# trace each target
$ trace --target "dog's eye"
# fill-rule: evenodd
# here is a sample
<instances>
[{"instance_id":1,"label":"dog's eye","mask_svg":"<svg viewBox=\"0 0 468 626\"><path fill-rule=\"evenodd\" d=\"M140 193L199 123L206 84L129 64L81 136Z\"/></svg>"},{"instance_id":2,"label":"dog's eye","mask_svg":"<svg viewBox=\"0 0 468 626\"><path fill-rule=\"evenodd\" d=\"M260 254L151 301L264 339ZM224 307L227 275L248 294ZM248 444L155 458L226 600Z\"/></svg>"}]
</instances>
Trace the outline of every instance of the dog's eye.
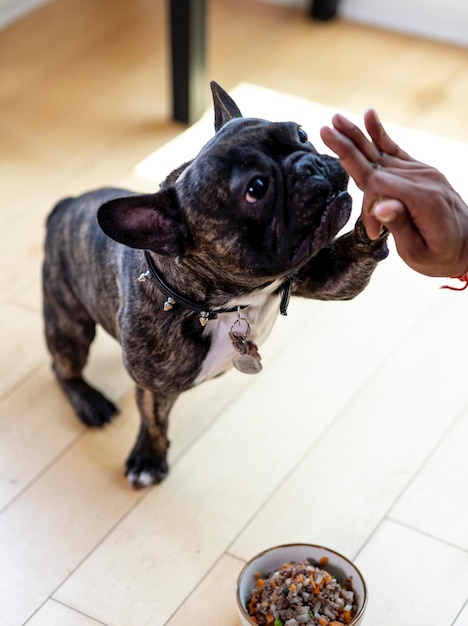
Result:
<instances>
[{"instance_id":1,"label":"dog's eye","mask_svg":"<svg viewBox=\"0 0 468 626\"><path fill-rule=\"evenodd\" d=\"M261 177L257 177L252 179L248 185L246 190L245 197L246 202L250 204L254 204L265 196L268 188L268 179Z\"/></svg>"},{"instance_id":2,"label":"dog's eye","mask_svg":"<svg viewBox=\"0 0 468 626\"><path fill-rule=\"evenodd\" d=\"M305 130L301 127L298 128L298 133L299 139L301 142L302 143L306 143L308 140L308 136Z\"/></svg>"}]
</instances>

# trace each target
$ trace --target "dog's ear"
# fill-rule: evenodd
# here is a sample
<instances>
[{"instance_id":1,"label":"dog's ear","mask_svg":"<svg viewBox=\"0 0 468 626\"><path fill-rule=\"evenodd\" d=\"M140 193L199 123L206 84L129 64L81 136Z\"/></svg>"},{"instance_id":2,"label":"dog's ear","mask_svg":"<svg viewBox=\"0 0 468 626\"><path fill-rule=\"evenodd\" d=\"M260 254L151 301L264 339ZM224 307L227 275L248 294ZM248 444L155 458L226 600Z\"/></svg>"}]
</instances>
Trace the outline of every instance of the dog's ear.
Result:
<instances>
[{"instance_id":1,"label":"dog's ear","mask_svg":"<svg viewBox=\"0 0 468 626\"><path fill-rule=\"evenodd\" d=\"M97 215L99 224L105 234L118 242L133 248L150 250L163 255L174 256L182 254L187 245L188 237L188 230L185 224L181 219L177 197L174 188L169 188L154 194L137 195L110 200L100 207Z\"/></svg>"},{"instance_id":2,"label":"dog's ear","mask_svg":"<svg viewBox=\"0 0 468 626\"><path fill-rule=\"evenodd\" d=\"M215 122L215 130L216 132L221 129L224 124L232 119L242 117L242 114L234 101L216 82L212 81L210 84L214 104Z\"/></svg>"}]
</instances>

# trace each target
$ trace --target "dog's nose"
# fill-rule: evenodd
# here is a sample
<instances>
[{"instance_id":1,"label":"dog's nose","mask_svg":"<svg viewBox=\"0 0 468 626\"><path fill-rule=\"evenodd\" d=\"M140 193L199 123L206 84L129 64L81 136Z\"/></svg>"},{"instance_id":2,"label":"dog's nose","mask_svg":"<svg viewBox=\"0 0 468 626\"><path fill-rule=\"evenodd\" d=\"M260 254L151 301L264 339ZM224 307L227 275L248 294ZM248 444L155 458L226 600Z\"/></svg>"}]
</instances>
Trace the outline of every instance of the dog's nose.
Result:
<instances>
[{"instance_id":1,"label":"dog's nose","mask_svg":"<svg viewBox=\"0 0 468 626\"><path fill-rule=\"evenodd\" d=\"M295 162L294 173L299 178L303 178L313 176L317 176L326 177L327 175L328 169L322 158L318 155L307 153L302 156Z\"/></svg>"}]
</instances>

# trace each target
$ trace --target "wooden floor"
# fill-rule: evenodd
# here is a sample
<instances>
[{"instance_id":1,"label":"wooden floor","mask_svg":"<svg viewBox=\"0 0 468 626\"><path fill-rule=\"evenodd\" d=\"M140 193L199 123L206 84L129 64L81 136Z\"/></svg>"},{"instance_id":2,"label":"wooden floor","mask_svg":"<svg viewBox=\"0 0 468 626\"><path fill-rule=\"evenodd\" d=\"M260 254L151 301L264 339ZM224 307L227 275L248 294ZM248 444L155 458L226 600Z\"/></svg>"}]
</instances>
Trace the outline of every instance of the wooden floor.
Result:
<instances>
[{"instance_id":1,"label":"wooden floor","mask_svg":"<svg viewBox=\"0 0 468 626\"><path fill-rule=\"evenodd\" d=\"M42 337L39 277L45 216L57 198L93 187L114 183L152 191L170 161L168 149L144 159L185 130L168 120L167 17L163 0L56 0L0 33L0 329L0 626L152 626L237 625L233 586L243 563L261 549L278 543L302 541L327 545L356 560L369 585L368 626L468 626L468 339L466 333L468 294L438 290L441 281L422 277L405 268L393 251L363 295L349 303L294 302L263 349L264 371L255 379L234 372L189 392L176 405L171 422L171 474L161 486L142 492L131 491L123 475L123 464L136 436L138 420L130 381L122 368L118 346L102 335L97 339L88 375L122 406L120 418L101 431L88 431L78 423L52 379ZM319 126L338 108L361 116L366 106L375 106L409 149L443 169L468 199L468 54L468 50L343 22L313 23L298 11L241 0L209 2L209 76L230 90L246 82L237 92L248 115L298 119L316 142ZM211 133L211 121L178 140L188 159L202 135Z\"/></svg>"}]
</instances>

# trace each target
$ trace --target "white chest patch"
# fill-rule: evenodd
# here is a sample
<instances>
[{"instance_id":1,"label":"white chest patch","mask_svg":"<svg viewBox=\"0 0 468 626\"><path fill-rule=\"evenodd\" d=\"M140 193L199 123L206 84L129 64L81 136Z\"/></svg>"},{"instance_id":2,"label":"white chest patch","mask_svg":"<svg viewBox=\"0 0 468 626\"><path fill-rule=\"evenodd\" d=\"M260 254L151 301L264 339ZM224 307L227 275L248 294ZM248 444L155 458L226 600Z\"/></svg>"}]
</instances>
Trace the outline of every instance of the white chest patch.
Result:
<instances>
[{"instance_id":1,"label":"white chest patch","mask_svg":"<svg viewBox=\"0 0 468 626\"><path fill-rule=\"evenodd\" d=\"M194 385L210 379L226 371L231 368L233 359L238 353L233 344L230 335L230 331L238 319L237 312L220 314L216 319L209 321L205 328L205 332L211 336L211 346L203 364L200 372L195 380ZM269 287L268 291L260 292L249 297L248 302L243 302L228 304L226 308L240 304L248 304L246 308L242 309L240 315L247 320L250 327L248 338L256 343L261 354L262 344L271 331L279 312L280 295L270 293L279 287L274 285Z\"/></svg>"}]
</instances>

